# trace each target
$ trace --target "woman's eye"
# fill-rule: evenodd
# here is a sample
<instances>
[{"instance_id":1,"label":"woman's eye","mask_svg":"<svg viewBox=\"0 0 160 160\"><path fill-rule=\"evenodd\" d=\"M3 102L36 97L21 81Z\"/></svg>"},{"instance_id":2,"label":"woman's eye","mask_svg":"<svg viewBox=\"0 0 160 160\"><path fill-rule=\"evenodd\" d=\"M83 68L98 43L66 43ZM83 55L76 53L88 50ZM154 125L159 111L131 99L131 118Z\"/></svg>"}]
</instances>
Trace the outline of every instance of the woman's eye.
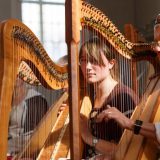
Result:
<instances>
[{"instance_id":1,"label":"woman's eye","mask_svg":"<svg viewBox=\"0 0 160 160\"><path fill-rule=\"evenodd\" d=\"M90 59L90 61L89 59L90 63L96 65L100 63L98 61L94 59Z\"/></svg>"},{"instance_id":2,"label":"woman's eye","mask_svg":"<svg viewBox=\"0 0 160 160\"><path fill-rule=\"evenodd\" d=\"M92 58L91 59L81 58L79 61L80 65L83 64L85 64L89 62L90 63L94 65L97 65L99 62L96 60Z\"/></svg>"},{"instance_id":3,"label":"woman's eye","mask_svg":"<svg viewBox=\"0 0 160 160\"><path fill-rule=\"evenodd\" d=\"M83 59L83 58L79 60L79 62L80 64L88 62L87 61L87 59Z\"/></svg>"}]
</instances>

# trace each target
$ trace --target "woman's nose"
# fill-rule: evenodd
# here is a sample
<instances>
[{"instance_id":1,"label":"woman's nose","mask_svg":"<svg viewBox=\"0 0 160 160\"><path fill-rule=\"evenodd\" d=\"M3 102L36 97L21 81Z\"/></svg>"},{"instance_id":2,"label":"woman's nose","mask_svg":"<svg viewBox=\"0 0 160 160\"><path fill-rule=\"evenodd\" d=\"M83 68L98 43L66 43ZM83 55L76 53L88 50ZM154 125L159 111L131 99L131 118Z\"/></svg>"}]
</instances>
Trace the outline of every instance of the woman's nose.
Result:
<instances>
[{"instance_id":1,"label":"woman's nose","mask_svg":"<svg viewBox=\"0 0 160 160\"><path fill-rule=\"evenodd\" d=\"M86 65L87 70L88 69L91 69L92 67L92 66L91 62L88 61Z\"/></svg>"}]
</instances>

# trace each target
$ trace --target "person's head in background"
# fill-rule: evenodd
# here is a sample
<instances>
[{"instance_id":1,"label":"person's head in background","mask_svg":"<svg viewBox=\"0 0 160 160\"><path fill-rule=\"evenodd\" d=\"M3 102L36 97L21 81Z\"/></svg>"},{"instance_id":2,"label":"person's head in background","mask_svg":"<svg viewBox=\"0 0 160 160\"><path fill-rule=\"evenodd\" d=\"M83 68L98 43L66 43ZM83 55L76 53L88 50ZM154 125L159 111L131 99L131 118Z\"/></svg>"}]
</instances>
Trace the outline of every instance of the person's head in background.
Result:
<instances>
[{"instance_id":1,"label":"person's head in background","mask_svg":"<svg viewBox=\"0 0 160 160\"><path fill-rule=\"evenodd\" d=\"M68 55L65 55L61 57L57 60L57 64L61 66L69 65L68 64ZM62 88L63 91L68 91L68 88Z\"/></svg>"},{"instance_id":2,"label":"person's head in background","mask_svg":"<svg viewBox=\"0 0 160 160\"><path fill-rule=\"evenodd\" d=\"M97 83L101 82L105 79L109 79L111 80L115 79L114 74L114 69L113 69L116 62L115 59L114 55L112 54L106 44L98 38L96 37L93 38L85 42L82 46L80 50L79 59L80 67L84 77L88 83Z\"/></svg>"},{"instance_id":3,"label":"person's head in background","mask_svg":"<svg viewBox=\"0 0 160 160\"><path fill-rule=\"evenodd\" d=\"M16 82L14 88L12 99L12 106L16 106L20 104L25 98L27 94L28 90L28 89L25 82L17 76Z\"/></svg>"},{"instance_id":4,"label":"person's head in background","mask_svg":"<svg viewBox=\"0 0 160 160\"><path fill-rule=\"evenodd\" d=\"M59 65L63 66L68 64L68 55L65 55L61 57L57 60L58 65Z\"/></svg>"},{"instance_id":5,"label":"person's head in background","mask_svg":"<svg viewBox=\"0 0 160 160\"><path fill-rule=\"evenodd\" d=\"M154 30L154 40L156 41L160 41L160 14L158 14L155 21Z\"/></svg>"},{"instance_id":6,"label":"person's head in background","mask_svg":"<svg viewBox=\"0 0 160 160\"><path fill-rule=\"evenodd\" d=\"M155 52L156 52L159 59L160 61L160 14L158 14L155 21L154 30L154 41L157 42L157 45L153 48Z\"/></svg>"}]
</instances>

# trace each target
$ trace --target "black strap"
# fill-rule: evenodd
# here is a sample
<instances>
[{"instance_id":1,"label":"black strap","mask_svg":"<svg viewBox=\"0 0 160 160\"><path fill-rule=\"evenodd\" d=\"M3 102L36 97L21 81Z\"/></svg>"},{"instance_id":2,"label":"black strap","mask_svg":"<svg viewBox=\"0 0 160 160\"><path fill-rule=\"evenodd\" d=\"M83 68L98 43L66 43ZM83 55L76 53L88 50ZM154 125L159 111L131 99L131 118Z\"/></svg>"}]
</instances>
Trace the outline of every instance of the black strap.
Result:
<instances>
[{"instance_id":1,"label":"black strap","mask_svg":"<svg viewBox=\"0 0 160 160\"><path fill-rule=\"evenodd\" d=\"M139 134L139 133L141 129L141 127L143 123L144 122L140 120L136 120L134 124L134 134Z\"/></svg>"}]
</instances>

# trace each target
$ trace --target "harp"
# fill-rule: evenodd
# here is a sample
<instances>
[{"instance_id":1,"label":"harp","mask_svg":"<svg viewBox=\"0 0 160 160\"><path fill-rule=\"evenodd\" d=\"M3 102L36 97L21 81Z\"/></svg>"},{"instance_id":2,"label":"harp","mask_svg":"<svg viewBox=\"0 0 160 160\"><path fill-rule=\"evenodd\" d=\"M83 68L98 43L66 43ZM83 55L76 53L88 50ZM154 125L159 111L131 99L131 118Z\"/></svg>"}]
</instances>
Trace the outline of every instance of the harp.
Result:
<instances>
[{"instance_id":1,"label":"harp","mask_svg":"<svg viewBox=\"0 0 160 160\"><path fill-rule=\"evenodd\" d=\"M147 87L147 81L143 81L146 83L146 87L144 95L142 96L140 104L136 108L132 116L133 119L141 119L147 122L154 122L158 121L157 116L158 116L159 100L159 78L158 73L159 67L159 63L153 50L152 49L152 43L137 43L128 41L118 30L108 18L100 11L92 6L88 4L83 1L82 4L82 15L81 22L83 26L90 30L97 35L104 38L117 52L119 54L126 58L131 60L134 64L134 66L132 62L131 70L131 74L136 76L131 77L132 81L133 87L135 91L141 87L139 83L139 87L135 78L137 77L136 72L132 73L137 67L137 63L141 61L147 61L153 65L153 70L155 74L155 78L151 79ZM118 145L118 150L114 158L119 160L126 159L134 159L132 160L141 159L156 159L158 154L157 147L154 143L148 140L144 140L143 136L137 136L133 135L130 131L125 131ZM150 150L149 144L150 145L154 146L152 151L148 151ZM139 90L138 93L139 95Z\"/></svg>"},{"instance_id":2,"label":"harp","mask_svg":"<svg viewBox=\"0 0 160 160\"><path fill-rule=\"evenodd\" d=\"M0 114L0 128L2 136L0 140L0 150L2 154L0 158L5 160L7 149L7 138L8 120L11 103L11 99L13 90L13 85L16 78L18 67L22 58L29 65L32 67L31 63L39 69L36 74L37 78L42 76L40 83L48 87L55 88L61 88L67 85L67 80L66 67L60 67L54 64L49 59L47 55L37 39L33 37L31 31L16 20L12 20L6 23L1 23L0 27L1 31L0 33L1 37L0 50L1 48L1 68L4 68L1 72L1 87L0 89L1 97ZM156 73L158 68L155 58L155 53L151 49L151 44L135 44L130 42L124 37L107 17L97 9L83 1L73 0L71 1L66 1L66 5L68 8L68 12L66 12L66 16L70 17L66 28L69 30L66 41L69 46L68 53L72 53L69 56L69 60L70 85L70 106L75 106L70 110L71 120L71 125L73 122L79 122L79 100L78 79L79 75L78 70L78 46L80 39L79 35L80 29L79 24L81 20L81 26L85 26L91 30L96 32L106 39L106 42L110 44L119 54L128 59L140 60L148 58L150 55L152 64L154 64ZM80 159L81 155L80 150L80 144L79 125L71 127L71 153L72 159ZM31 47L29 53L32 53L32 57L22 46L23 54L20 59L13 59L12 53L16 53L20 50L22 45L26 46L28 43ZM121 148L117 153L118 157L122 155ZM124 144L125 138L120 142L120 146ZM147 51L146 53L141 54L140 55L141 51ZM156 82L149 86L154 86L158 83ZM131 133L130 139L128 143L130 143L131 139L133 136ZM157 104L158 102L153 104L153 108ZM155 97L159 97L158 93ZM14 78L11 81L10 77ZM149 89L153 91L153 88ZM6 94L8 95L6 100ZM124 156L126 153L124 150ZM149 95L150 91L147 92ZM81 12L81 16L79 15Z\"/></svg>"},{"instance_id":3,"label":"harp","mask_svg":"<svg viewBox=\"0 0 160 160\"><path fill-rule=\"evenodd\" d=\"M2 67L1 74L1 89L0 87L1 93L0 117L1 131L2 131L0 143L1 152L0 159L6 159L7 149L7 142L9 117L9 113L11 109L12 94L19 67L20 67L19 75L23 78L30 83L40 83L49 88L57 89L68 85L67 78L68 78L67 67L61 67L53 63L48 56L43 47L33 33L27 27L17 20L9 20L5 22L2 22L0 26L1 30L0 34L1 36L1 69ZM33 81L31 82L29 76L27 79L23 73L24 71L25 63L32 68L37 68L35 76L31 77ZM21 61L25 62L24 64L20 65ZM30 75L34 75L32 71ZM40 77L37 79L36 77Z\"/></svg>"},{"instance_id":4,"label":"harp","mask_svg":"<svg viewBox=\"0 0 160 160\"><path fill-rule=\"evenodd\" d=\"M159 153L156 142L152 141L154 140L147 139L141 136L136 136L129 132L125 131L123 135L119 144L119 148L122 144L123 146L124 148L120 150L121 149L119 149L115 159L144 159L158 159L159 155ZM154 69L152 68L156 74L152 77L151 78L145 90L145 92L142 98L140 103L136 108L132 116L133 119L136 119L138 115L138 118L144 120L144 121L154 123L159 121L157 117L159 113L158 109L159 103L159 75L156 70L155 66ZM159 24L156 24L154 28L154 39L155 41L159 41ZM134 36L135 35L135 31L133 31L133 26L129 25L125 27L130 30L129 37L130 35ZM130 134L127 141L125 137L128 133ZM137 33L136 36L131 38L133 39L131 40L135 40L137 36ZM141 37L140 41L144 41L145 40ZM147 112L151 112L148 115ZM157 19L158 21L158 17L157 15Z\"/></svg>"},{"instance_id":5,"label":"harp","mask_svg":"<svg viewBox=\"0 0 160 160\"><path fill-rule=\"evenodd\" d=\"M30 29L29 29L23 24L17 20L9 20L5 22L2 22L0 26L1 32L0 31L1 39L0 47L1 53L1 66L2 70L1 75L2 79L1 80L1 91L0 120L1 127L2 133L0 144L1 152L0 159L6 159L7 149L8 124L9 122L9 113L11 109L11 102L14 84L18 71L19 66L21 61L25 61L30 68L36 68L36 73L32 73L36 75L35 82L32 78L31 82L40 83L46 87L54 89L59 89L63 87L68 86L68 78L67 67L61 67L53 63L48 56L43 47L35 36ZM72 152L71 157L73 155L72 159L76 159L81 156L79 156L80 152L77 152L77 148L79 151L79 148L74 142L80 139L77 135L79 132L79 126L75 124L75 127L71 126L71 134L76 134L70 137L74 139L70 141L71 148L74 148ZM70 88L71 95L72 95L70 100L74 99L73 104L72 104L72 100L70 105L75 105L74 113L75 108L77 114L79 113L78 104L79 99L74 97L76 92L78 95L78 90L74 91L74 90L79 88L74 85L78 85L77 78L72 77L72 74L77 76L77 70L73 70L71 75L72 83L73 83ZM73 37L68 36L67 42L70 47L68 47L69 53L71 52L71 66L73 61L77 61L74 54L75 54L75 47L74 42L78 43L78 34L72 30L72 28L70 33L75 33L77 35L73 34ZM69 1L65 3L68 7L69 19L71 12L71 2ZM74 115L71 110L70 114L73 119L73 121L77 121L78 115ZM79 7L78 1L72 1L73 5ZM79 66L73 63L73 65L69 68L75 68ZM63 95L62 100L66 99L67 95ZM22 71L18 73L23 76L23 66ZM69 25L73 24L70 20ZM72 122L72 118L70 118L71 124ZM72 10L77 10L77 7ZM4 100L5 94L7 96ZM49 117L53 116L49 114ZM77 19L77 16L74 17ZM69 44L72 42L72 45ZM27 79L23 77L25 80Z\"/></svg>"}]
</instances>

